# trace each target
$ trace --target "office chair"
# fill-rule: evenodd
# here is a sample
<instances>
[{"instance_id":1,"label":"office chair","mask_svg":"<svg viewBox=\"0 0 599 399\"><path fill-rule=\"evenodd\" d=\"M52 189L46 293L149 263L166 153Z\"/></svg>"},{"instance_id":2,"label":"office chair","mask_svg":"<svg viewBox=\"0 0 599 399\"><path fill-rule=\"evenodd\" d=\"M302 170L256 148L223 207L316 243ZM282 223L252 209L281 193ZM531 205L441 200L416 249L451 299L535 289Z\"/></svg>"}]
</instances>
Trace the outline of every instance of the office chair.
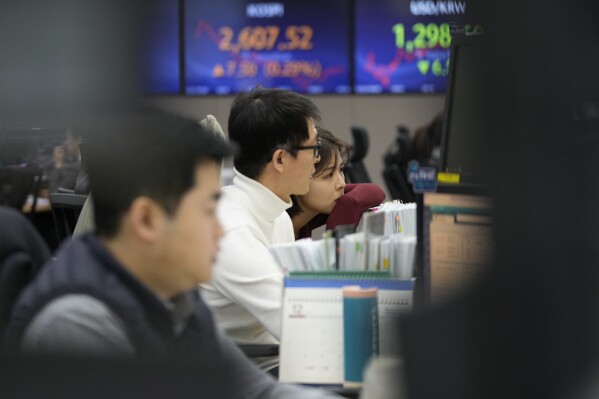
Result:
<instances>
[{"instance_id":1,"label":"office chair","mask_svg":"<svg viewBox=\"0 0 599 399\"><path fill-rule=\"evenodd\" d=\"M50 257L50 251L47 245L40 235L27 218L17 210L8 207L0 206L0 332L2 336L10 316L12 307L22 289L31 281L43 265Z\"/></svg>"},{"instance_id":2,"label":"office chair","mask_svg":"<svg viewBox=\"0 0 599 399\"><path fill-rule=\"evenodd\" d=\"M71 193L52 193L50 196L50 201L57 239L61 242L72 235L80 212L88 196Z\"/></svg>"},{"instance_id":3,"label":"office chair","mask_svg":"<svg viewBox=\"0 0 599 399\"><path fill-rule=\"evenodd\" d=\"M349 163L345 167L345 172L351 183L370 183L371 180L364 164L363 161L368 152L369 146L369 139L367 130L363 127L356 126L352 126L351 131L353 138L353 145L351 148Z\"/></svg>"},{"instance_id":4,"label":"office chair","mask_svg":"<svg viewBox=\"0 0 599 399\"><path fill-rule=\"evenodd\" d=\"M404 126L398 126L396 136L392 143L388 148L383 157L384 167L382 173L384 180L393 199L398 199L404 202L414 202L415 198L410 184L407 178L407 166L410 159L411 141L409 130Z\"/></svg>"},{"instance_id":5,"label":"office chair","mask_svg":"<svg viewBox=\"0 0 599 399\"><path fill-rule=\"evenodd\" d=\"M411 187L405 177L405 174L401 172L397 165L391 165L385 167L382 172L382 175L386 184L392 199L398 199L405 203L414 202L414 195L412 192Z\"/></svg>"},{"instance_id":6,"label":"office chair","mask_svg":"<svg viewBox=\"0 0 599 399\"><path fill-rule=\"evenodd\" d=\"M88 195L91 191L88 168L88 162L89 152L93 150L87 142L83 142L79 144L79 147L81 159L79 173L76 180L74 190L74 194Z\"/></svg>"}]
</instances>

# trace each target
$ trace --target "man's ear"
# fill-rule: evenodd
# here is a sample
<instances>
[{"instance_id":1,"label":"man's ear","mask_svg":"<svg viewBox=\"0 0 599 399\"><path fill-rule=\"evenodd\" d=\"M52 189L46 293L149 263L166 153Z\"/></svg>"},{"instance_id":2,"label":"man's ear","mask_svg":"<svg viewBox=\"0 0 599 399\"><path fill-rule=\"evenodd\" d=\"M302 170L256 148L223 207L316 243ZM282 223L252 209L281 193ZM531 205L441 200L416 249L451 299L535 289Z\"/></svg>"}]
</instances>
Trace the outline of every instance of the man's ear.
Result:
<instances>
[{"instance_id":1,"label":"man's ear","mask_svg":"<svg viewBox=\"0 0 599 399\"><path fill-rule=\"evenodd\" d=\"M151 243L155 241L162 231L166 222L166 213L156 202L148 197L141 196L135 199L132 203L125 217L130 230L133 235L144 242Z\"/></svg>"},{"instance_id":2,"label":"man's ear","mask_svg":"<svg viewBox=\"0 0 599 399\"><path fill-rule=\"evenodd\" d=\"M272 161L273 166L277 171L282 173L284 170L290 154L286 151L282 149L277 149L273 154L271 161Z\"/></svg>"}]
</instances>

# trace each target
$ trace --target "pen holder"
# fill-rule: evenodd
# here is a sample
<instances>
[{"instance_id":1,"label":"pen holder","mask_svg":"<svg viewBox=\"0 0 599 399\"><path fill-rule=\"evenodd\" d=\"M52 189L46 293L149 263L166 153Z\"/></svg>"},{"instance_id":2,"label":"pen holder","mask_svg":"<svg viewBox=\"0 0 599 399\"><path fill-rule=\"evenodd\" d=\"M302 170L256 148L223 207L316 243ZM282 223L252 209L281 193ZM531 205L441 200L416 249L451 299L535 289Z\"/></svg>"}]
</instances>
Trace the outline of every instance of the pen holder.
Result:
<instances>
[{"instance_id":1,"label":"pen holder","mask_svg":"<svg viewBox=\"0 0 599 399\"><path fill-rule=\"evenodd\" d=\"M378 321L377 288L371 288L363 289L358 286L345 286L343 290L343 314L344 336L344 387L358 387L362 385L364 369L371 357L378 355Z\"/></svg>"}]
</instances>

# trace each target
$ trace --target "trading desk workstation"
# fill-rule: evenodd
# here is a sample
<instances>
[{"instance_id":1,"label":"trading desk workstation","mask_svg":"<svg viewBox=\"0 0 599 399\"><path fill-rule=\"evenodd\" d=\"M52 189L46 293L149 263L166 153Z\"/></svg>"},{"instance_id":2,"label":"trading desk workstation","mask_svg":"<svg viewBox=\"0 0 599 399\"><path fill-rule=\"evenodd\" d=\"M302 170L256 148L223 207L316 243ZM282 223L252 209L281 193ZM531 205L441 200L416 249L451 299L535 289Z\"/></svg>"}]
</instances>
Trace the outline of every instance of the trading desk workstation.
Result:
<instances>
[{"instance_id":1,"label":"trading desk workstation","mask_svg":"<svg viewBox=\"0 0 599 399\"><path fill-rule=\"evenodd\" d=\"M490 203L481 196L462 196L463 182L469 179L468 172L479 171L478 160L465 160L460 148L469 138L462 135L473 126L454 126L462 111L460 100L472 93L460 93L462 74L471 74L468 70L476 60L460 53L480 44L478 39L457 36L452 44L450 73L445 121L446 127L442 150L444 171L462 179L461 184L436 187L438 192L416 192L417 205L389 202L364 214L357 233L324 237L318 244L325 256L321 266L309 262L304 265L295 264L294 254L276 252L282 268L286 270L282 338L279 348L242 347L246 355L252 358L273 350L281 355L279 379L284 382L318 385L348 397L376 397L374 384L389 384L392 390L407 389L384 376L390 370L379 370L387 357L400 359L410 341L399 339L400 320L414 308L426 308L428 304L453 295L467 281L474 280L490 257L492 249L491 238L492 215ZM52 193L48 204L37 196L42 175L33 180L39 184L22 192L30 196L22 202L23 210L31 214L50 208L55 215L53 220L59 240L68 239L76 221L57 216L65 207L80 210L86 197L72 193ZM46 147L51 137L43 130L36 130L37 137L44 137ZM394 362L389 369L403 374L403 368ZM296 251L314 251L303 247L299 243ZM3 138L3 144L9 143L14 134ZM373 375L365 375L368 364L375 359L369 369Z\"/></svg>"},{"instance_id":2,"label":"trading desk workstation","mask_svg":"<svg viewBox=\"0 0 599 399\"><path fill-rule=\"evenodd\" d=\"M156 95L217 96L235 94L261 81L261 75L274 79L281 86L310 95L357 95L446 92L439 168L403 163L401 192L409 191L409 204L392 203L365 213L356 233L323 234L322 239L270 250L285 271L285 292L281 311L283 332L279 347L241 347L247 356L280 355L280 381L322 387L347 397L380 398L486 397L515 391L514 397L569 397L558 389L592 369L597 351L595 321L596 271L576 266L593 252L596 222L593 201L597 196L587 170L596 170L596 136L586 133L597 124L597 102L591 89L575 105L575 131L585 144L551 132L555 108L542 101L528 101L528 90L521 97L487 98L486 57L502 58L486 52L489 42L484 35L453 35L449 45L447 34L460 32L461 18L451 25L438 15L423 17L430 7L452 7L466 2L403 2L420 16L393 25L391 32L381 20L396 18L389 1L342 1L288 5L303 16L320 11L310 26L279 12L289 1L243 5L243 13L270 14L272 23L249 24L244 17L232 22L223 17L232 9L227 2L211 3L182 0L161 2L171 21L156 27L155 36L163 37L158 50L176 61L150 69L144 77L147 91ZM4 374L0 379L10 392L39 395L64 390L65 383L92 396L121 387L125 395L153 397L164 389L167 377L175 381L174 397L192 397L200 390L210 397L211 386L198 386L196 371L188 364L171 359L130 368L107 359L86 370L71 359L49 360L0 357ZM521 76L502 77L500 92L522 93L512 88L521 84L548 97L570 90L589 73L576 50L571 52L581 72L570 70L561 53L551 60L571 77L572 84L561 86L550 72L552 63L529 71L527 83ZM1 151L2 204L19 208L39 222L52 206L36 196L45 179L38 173L27 177L28 189L18 189L18 206L6 194L20 162L5 158L15 154ZM508 115L492 110L497 120L489 121L489 107L500 105L529 123L514 127L515 133L536 127L524 117L535 112L547 134L538 144L515 137L501 139L501 157L495 156L487 134L491 123L510 128ZM391 51L371 37L379 28L393 37ZM108 388L98 377L118 367L123 372ZM56 234L68 237L71 231L54 232L61 220L48 220L50 228L44 228L58 246ZM42 371L38 385L24 380L32 364ZM531 42L550 52L559 53L533 32ZM320 41L319 34L333 31L344 40ZM201 370L215 384L227 384L212 370ZM0 150L15 133L3 126ZM436 41L433 58L426 58L423 46ZM553 144L544 156L536 154L546 140ZM505 37L521 38L506 27ZM582 48L587 36L579 35L576 42ZM584 156L565 155L579 149ZM504 376L508 380L503 388L497 385ZM575 291L574 299L559 295ZM403 80L389 72L398 70ZM512 183L518 192L508 192ZM563 45L561 34L554 39ZM365 16L354 24L357 14ZM545 88L555 83L554 92ZM380 64L388 56L389 64Z\"/></svg>"}]
</instances>

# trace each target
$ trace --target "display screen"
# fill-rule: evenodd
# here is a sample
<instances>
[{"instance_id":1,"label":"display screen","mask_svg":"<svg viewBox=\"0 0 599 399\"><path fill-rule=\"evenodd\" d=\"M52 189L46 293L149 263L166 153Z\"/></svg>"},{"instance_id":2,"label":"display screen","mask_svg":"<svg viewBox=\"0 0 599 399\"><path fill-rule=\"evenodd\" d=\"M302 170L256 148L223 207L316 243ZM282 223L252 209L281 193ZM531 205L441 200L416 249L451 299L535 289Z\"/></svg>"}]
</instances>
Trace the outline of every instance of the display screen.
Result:
<instances>
[{"instance_id":1,"label":"display screen","mask_svg":"<svg viewBox=\"0 0 599 399\"><path fill-rule=\"evenodd\" d=\"M485 60L489 56L484 54L486 49L482 40L476 37L455 38L452 47L452 57L445 108L445 117L443 125L442 161L441 166L443 171L460 174L460 184L488 184L490 172L489 155L491 151L488 135L484 134L486 129L485 118Z\"/></svg>"},{"instance_id":2,"label":"display screen","mask_svg":"<svg viewBox=\"0 0 599 399\"><path fill-rule=\"evenodd\" d=\"M185 94L231 94L249 90L257 85L289 89L303 93L347 93L351 92L350 77L350 2L346 0L306 0L302 1L292 0L256 3L238 0L201 1L185 0Z\"/></svg>"},{"instance_id":3,"label":"display screen","mask_svg":"<svg viewBox=\"0 0 599 399\"><path fill-rule=\"evenodd\" d=\"M449 51L452 33L482 32L482 27L476 24L471 3L464 0L451 1L411 0L355 0L355 93L431 93L442 92L446 90L449 61Z\"/></svg>"},{"instance_id":4,"label":"display screen","mask_svg":"<svg viewBox=\"0 0 599 399\"><path fill-rule=\"evenodd\" d=\"M163 94L178 94L180 90L179 33L179 0L153 0L148 2L149 12L149 17L144 30L145 34L144 40L146 45L143 53L142 80L143 88L146 93Z\"/></svg>"}]
</instances>

